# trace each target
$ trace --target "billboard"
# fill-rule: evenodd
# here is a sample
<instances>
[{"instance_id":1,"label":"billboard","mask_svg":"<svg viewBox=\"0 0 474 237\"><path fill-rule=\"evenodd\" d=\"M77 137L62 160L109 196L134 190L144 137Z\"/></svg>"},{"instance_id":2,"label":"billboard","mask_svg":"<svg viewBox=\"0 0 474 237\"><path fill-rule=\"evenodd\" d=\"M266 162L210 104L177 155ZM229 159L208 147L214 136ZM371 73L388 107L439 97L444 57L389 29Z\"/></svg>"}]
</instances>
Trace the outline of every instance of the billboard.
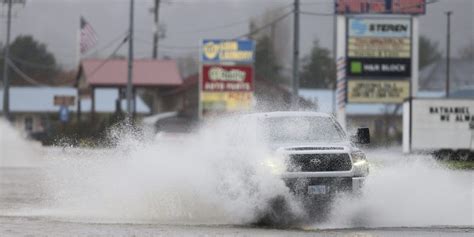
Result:
<instances>
[{"instance_id":1,"label":"billboard","mask_svg":"<svg viewBox=\"0 0 474 237\"><path fill-rule=\"evenodd\" d=\"M404 99L408 98L409 96L410 85L408 80L348 80L348 86L347 91L349 103L402 103Z\"/></svg>"},{"instance_id":2,"label":"billboard","mask_svg":"<svg viewBox=\"0 0 474 237\"><path fill-rule=\"evenodd\" d=\"M254 59L254 51L255 45L253 40L243 39L233 40L211 39L206 39L202 41L201 52L201 61L204 63L231 62L238 63L253 63Z\"/></svg>"},{"instance_id":3,"label":"billboard","mask_svg":"<svg viewBox=\"0 0 474 237\"><path fill-rule=\"evenodd\" d=\"M201 69L200 92L201 93L200 100L202 110L201 112L203 116L214 115L229 112L233 112L245 110L249 110L253 107L254 76L253 65L238 65L234 66L214 64L203 64Z\"/></svg>"},{"instance_id":4,"label":"billboard","mask_svg":"<svg viewBox=\"0 0 474 237\"><path fill-rule=\"evenodd\" d=\"M203 65L202 72L202 86L201 84L202 91L224 92L227 91L240 91L249 92L253 91L253 67L244 65L240 66L211 65Z\"/></svg>"},{"instance_id":5,"label":"billboard","mask_svg":"<svg viewBox=\"0 0 474 237\"><path fill-rule=\"evenodd\" d=\"M347 64L346 70L349 77L365 78L372 77L383 77L400 78L409 77L411 74L411 59L385 58L349 58Z\"/></svg>"},{"instance_id":6,"label":"billboard","mask_svg":"<svg viewBox=\"0 0 474 237\"><path fill-rule=\"evenodd\" d=\"M407 38L393 38L359 37L352 37L348 39L348 57L380 58L410 58L411 54L411 41Z\"/></svg>"},{"instance_id":7,"label":"billboard","mask_svg":"<svg viewBox=\"0 0 474 237\"><path fill-rule=\"evenodd\" d=\"M348 77L361 79L372 78L407 78L411 76L411 20L408 18L388 18L384 19L376 18L357 18L353 17L348 19L347 30L347 63L346 72Z\"/></svg>"},{"instance_id":8,"label":"billboard","mask_svg":"<svg viewBox=\"0 0 474 237\"><path fill-rule=\"evenodd\" d=\"M414 14L412 15L421 14L425 14L426 10L426 0L335 0L335 13L338 14Z\"/></svg>"},{"instance_id":9,"label":"billboard","mask_svg":"<svg viewBox=\"0 0 474 237\"><path fill-rule=\"evenodd\" d=\"M411 20L408 18L365 18L353 17L349 18L348 31L348 37L377 37L404 38L410 38L411 34Z\"/></svg>"},{"instance_id":10,"label":"billboard","mask_svg":"<svg viewBox=\"0 0 474 237\"><path fill-rule=\"evenodd\" d=\"M245 110L251 110L253 103L253 92L202 92L201 98L202 110L202 115L205 116L215 114L219 114L227 112L233 112Z\"/></svg>"},{"instance_id":11,"label":"billboard","mask_svg":"<svg viewBox=\"0 0 474 237\"><path fill-rule=\"evenodd\" d=\"M412 134L412 148L420 150L461 149L467 149L472 148L471 138L472 134L472 130L470 130L470 124L474 119L474 100L470 99L445 99L447 98L435 99L416 99L412 100L412 111L411 116L412 126L411 130Z\"/></svg>"}]
</instances>

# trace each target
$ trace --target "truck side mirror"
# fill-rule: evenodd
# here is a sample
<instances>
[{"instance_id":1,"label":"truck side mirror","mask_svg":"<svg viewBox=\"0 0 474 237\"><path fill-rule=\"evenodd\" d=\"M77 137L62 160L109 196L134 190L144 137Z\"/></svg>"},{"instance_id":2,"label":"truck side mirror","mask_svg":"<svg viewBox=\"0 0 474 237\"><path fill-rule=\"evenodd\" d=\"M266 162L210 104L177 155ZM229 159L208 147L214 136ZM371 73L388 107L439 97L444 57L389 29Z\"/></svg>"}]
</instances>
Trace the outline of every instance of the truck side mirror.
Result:
<instances>
[{"instance_id":1,"label":"truck side mirror","mask_svg":"<svg viewBox=\"0 0 474 237\"><path fill-rule=\"evenodd\" d=\"M358 128L357 131L356 135L354 137L354 142L358 144L369 144L370 142L370 135L369 128Z\"/></svg>"}]
</instances>

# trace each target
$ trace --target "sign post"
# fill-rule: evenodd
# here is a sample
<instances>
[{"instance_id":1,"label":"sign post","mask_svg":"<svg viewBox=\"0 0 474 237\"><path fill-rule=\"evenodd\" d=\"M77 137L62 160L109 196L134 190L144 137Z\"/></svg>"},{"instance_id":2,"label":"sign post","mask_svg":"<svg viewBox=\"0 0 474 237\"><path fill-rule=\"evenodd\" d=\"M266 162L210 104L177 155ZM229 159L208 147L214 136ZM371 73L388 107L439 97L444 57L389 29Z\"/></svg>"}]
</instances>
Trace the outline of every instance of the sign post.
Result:
<instances>
[{"instance_id":1,"label":"sign post","mask_svg":"<svg viewBox=\"0 0 474 237\"><path fill-rule=\"evenodd\" d=\"M347 22L347 64L348 90L348 103L402 103L410 94L410 86L409 79L412 73L411 52L411 20L408 18L372 18L350 17Z\"/></svg>"},{"instance_id":2,"label":"sign post","mask_svg":"<svg viewBox=\"0 0 474 237\"><path fill-rule=\"evenodd\" d=\"M415 96L418 89L418 15L426 13L426 0L335 0L336 28L336 46L337 86L336 92L337 118L343 128L346 127L345 103L392 103L401 104L405 99ZM396 17L386 17L392 14L400 15ZM408 18L401 15L408 15Z\"/></svg>"}]
</instances>

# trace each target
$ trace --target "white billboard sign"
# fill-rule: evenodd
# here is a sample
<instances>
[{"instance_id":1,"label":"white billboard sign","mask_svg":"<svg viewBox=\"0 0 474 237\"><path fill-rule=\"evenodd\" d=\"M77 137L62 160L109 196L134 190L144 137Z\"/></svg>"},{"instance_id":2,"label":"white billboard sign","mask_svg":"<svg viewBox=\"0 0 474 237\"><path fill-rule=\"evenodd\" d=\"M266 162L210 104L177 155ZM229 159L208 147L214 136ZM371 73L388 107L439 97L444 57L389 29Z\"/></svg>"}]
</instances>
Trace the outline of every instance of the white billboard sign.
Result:
<instances>
[{"instance_id":1,"label":"white billboard sign","mask_svg":"<svg viewBox=\"0 0 474 237\"><path fill-rule=\"evenodd\" d=\"M474 100L462 99L415 99L412 105L412 149L419 150L461 149L471 149L471 132L469 124L474 120Z\"/></svg>"},{"instance_id":2,"label":"white billboard sign","mask_svg":"<svg viewBox=\"0 0 474 237\"><path fill-rule=\"evenodd\" d=\"M349 18L348 27L348 37L379 37L402 38L410 38L411 34L411 20L408 18L381 19L379 18L353 18Z\"/></svg>"}]
</instances>

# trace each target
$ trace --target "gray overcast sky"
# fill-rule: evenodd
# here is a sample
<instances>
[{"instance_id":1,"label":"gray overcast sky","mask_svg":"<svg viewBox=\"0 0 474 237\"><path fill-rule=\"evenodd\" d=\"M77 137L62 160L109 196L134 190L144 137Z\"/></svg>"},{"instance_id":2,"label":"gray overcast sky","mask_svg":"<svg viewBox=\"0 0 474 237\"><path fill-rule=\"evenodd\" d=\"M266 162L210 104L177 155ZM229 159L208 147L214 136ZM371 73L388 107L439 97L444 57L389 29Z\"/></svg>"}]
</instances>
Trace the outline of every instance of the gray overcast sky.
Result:
<instances>
[{"instance_id":1,"label":"gray overcast sky","mask_svg":"<svg viewBox=\"0 0 474 237\"><path fill-rule=\"evenodd\" d=\"M13 36L21 34L31 34L40 41L46 43L48 47L55 55L59 63L68 68L75 67L77 60L77 35L79 24L79 16L83 15L96 31L99 38L97 49L104 48L112 41L125 33L128 25L129 0L28 0L25 6L15 6L14 10L15 16L12 27ZM197 48L199 40L203 38L229 38L238 36L248 31L248 19L261 16L266 9L278 7L286 7L286 11L290 11L293 0L162 0L160 15L160 22L166 25L166 38L161 41L160 56L167 55L175 57L191 54L197 55ZM420 24L421 34L428 36L439 43L440 48L443 52L445 48L446 18L443 12L451 9L454 13L452 19L452 41L453 53L457 54L459 48L466 45L474 39L474 0L441 0L436 3L428 5L427 14L421 17ZM323 46L332 49L333 35L332 31L333 23L333 17L301 15L301 55L307 54L310 50L314 39L319 38ZM150 57L153 26L153 17L149 10L153 4L154 0L136 0L135 35L135 58ZM301 0L303 11L329 13L333 12L333 0ZM5 40L6 7L2 5L0 23L0 41ZM98 51L95 55L101 57L106 57L120 43L116 41L106 49ZM213 30L208 29L236 22L232 27L217 28ZM127 46L121 48L120 54L126 55ZM288 17L285 21L291 25L292 17Z\"/></svg>"}]
</instances>

